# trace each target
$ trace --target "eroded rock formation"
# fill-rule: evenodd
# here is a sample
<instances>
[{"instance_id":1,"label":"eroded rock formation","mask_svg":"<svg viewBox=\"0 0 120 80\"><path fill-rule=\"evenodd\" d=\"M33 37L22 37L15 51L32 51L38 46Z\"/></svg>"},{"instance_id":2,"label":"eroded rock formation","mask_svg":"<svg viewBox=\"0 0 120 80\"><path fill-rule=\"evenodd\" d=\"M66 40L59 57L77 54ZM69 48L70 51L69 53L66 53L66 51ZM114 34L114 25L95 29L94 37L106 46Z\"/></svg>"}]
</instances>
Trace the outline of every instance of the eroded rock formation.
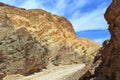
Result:
<instances>
[{"instance_id":1,"label":"eroded rock formation","mask_svg":"<svg viewBox=\"0 0 120 80\"><path fill-rule=\"evenodd\" d=\"M9 35L4 35L3 38L0 38L0 54L1 52L0 57L0 72L1 74L5 74L18 73L25 74L33 70L39 69L43 69L41 68L46 67L47 62L48 60L47 61L48 52L47 48L46 48L40 44L33 38L32 37L26 30L27 29L21 29L15 30L15 31L10 29Z\"/></svg>"},{"instance_id":2,"label":"eroded rock formation","mask_svg":"<svg viewBox=\"0 0 120 80\"><path fill-rule=\"evenodd\" d=\"M77 38L71 23L65 18L63 17L57 16L40 9L36 9L26 10L22 8L18 8L1 3L0 4L0 53L0 75L15 74L26 74L32 71L33 70L40 69L43 67L45 67L48 61L54 65L59 65L77 63L86 63L91 62L96 54L95 50L96 51L99 51L97 50L102 46L92 41L85 38Z\"/></svg>"},{"instance_id":3,"label":"eroded rock formation","mask_svg":"<svg viewBox=\"0 0 120 80\"><path fill-rule=\"evenodd\" d=\"M107 10L105 14L105 17L107 21L109 26L109 30L111 34L111 38L109 42L108 44L107 42L107 44L103 46L102 50L100 51L101 55L101 58L102 62L96 70L95 74L96 76L96 80L120 80L120 0L113 0L112 3Z\"/></svg>"},{"instance_id":4,"label":"eroded rock formation","mask_svg":"<svg viewBox=\"0 0 120 80\"><path fill-rule=\"evenodd\" d=\"M98 44L94 42L84 38L77 38L71 23L66 19L63 17L57 16L47 12L40 9L35 9L27 10L19 8L18 8L1 3L0 6L0 12L5 13L10 20L11 22L11 26L12 26L16 29L22 28L23 27L27 29L30 34L32 34L32 36L36 38L36 40L42 44L43 45L47 46L48 48L51 52L49 59L53 64L58 65L63 64L80 63L84 62L86 63L91 61L92 60L93 60L95 54L93 52L99 49L101 45Z\"/></svg>"},{"instance_id":5,"label":"eroded rock formation","mask_svg":"<svg viewBox=\"0 0 120 80\"><path fill-rule=\"evenodd\" d=\"M45 68L48 63L47 64L48 60L48 57L49 53L48 48L45 48L47 47L41 45L36 39L32 37L30 33L24 28L14 29L10 24L9 18L4 14L1 13L0 16L0 79L6 75L11 74L22 74L26 75L32 72L32 71L39 70Z\"/></svg>"}]
</instances>

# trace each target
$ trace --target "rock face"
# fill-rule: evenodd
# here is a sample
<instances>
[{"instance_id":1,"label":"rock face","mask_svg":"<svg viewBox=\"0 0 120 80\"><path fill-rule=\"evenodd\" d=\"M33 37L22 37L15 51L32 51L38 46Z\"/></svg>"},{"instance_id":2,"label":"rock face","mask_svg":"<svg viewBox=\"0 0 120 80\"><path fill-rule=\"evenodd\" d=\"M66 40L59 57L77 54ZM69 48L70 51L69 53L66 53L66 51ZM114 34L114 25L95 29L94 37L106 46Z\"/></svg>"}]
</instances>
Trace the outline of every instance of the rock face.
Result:
<instances>
[{"instance_id":1,"label":"rock face","mask_svg":"<svg viewBox=\"0 0 120 80\"><path fill-rule=\"evenodd\" d=\"M48 59L48 52L49 54L48 48L45 48L47 47L41 45L36 39L32 37L30 33L24 28L15 29L8 24L10 24L9 19L7 19L6 15L1 13L0 16L0 78L4 77L5 75L12 74L26 74L26 75L33 71L41 69L45 67L46 67Z\"/></svg>"},{"instance_id":2,"label":"rock face","mask_svg":"<svg viewBox=\"0 0 120 80\"><path fill-rule=\"evenodd\" d=\"M0 63L1 61L0 67L1 71L0 72L7 73L7 74L12 73L19 73L17 72L24 74L30 71L30 70L39 69L37 68L41 69L46 66L46 62L48 61L47 58L48 53L47 48L46 48L40 44L33 38L32 37L26 30L27 29L20 29L16 30L10 30L10 33L7 33L10 35L6 35L2 38L0 38Z\"/></svg>"},{"instance_id":3,"label":"rock face","mask_svg":"<svg viewBox=\"0 0 120 80\"><path fill-rule=\"evenodd\" d=\"M109 25L109 30L111 34L111 38L108 44L108 41L107 44L104 45L100 53L101 53L101 55L102 63L98 66L100 67L96 68L96 74L95 72L96 78L96 80L120 80L120 14L119 16L120 12L120 0L113 0L112 3L107 10L105 14L105 17Z\"/></svg>"},{"instance_id":4,"label":"rock face","mask_svg":"<svg viewBox=\"0 0 120 80\"><path fill-rule=\"evenodd\" d=\"M18 29L23 27L27 29L30 34L32 34L32 36L36 38L36 40L42 44L43 45L47 46L49 50L51 53L49 59L52 63L52 64L57 65L63 64L80 63L84 62L86 63L91 61L92 60L93 60L95 54L93 52L97 50L102 46L98 44L87 39L83 38L77 38L71 23L66 19L63 17L57 16L47 12L40 9L35 9L27 10L19 8L18 8L1 3L0 6L0 12L1 12L7 15L7 16L10 20L12 26L16 29Z\"/></svg>"},{"instance_id":5,"label":"rock face","mask_svg":"<svg viewBox=\"0 0 120 80\"><path fill-rule=\"evenodd\" d=\"M47 12L40 9L35 9L27 10L20 8L18 8L1 3L0 4L0 53L0 73L1 75L12 74L26 74L33 70L40 69L43 67L45 67L48 61L54 65L59 65L77 63L87 63L92 61L96 53L95 51L99 51L97 50L102 46L92 41L85 38L77 38L71 23L66 19L63 17L57 16ZM50 53L49 55L48 57L48 53Z\"/></svg>"}]
</instances>

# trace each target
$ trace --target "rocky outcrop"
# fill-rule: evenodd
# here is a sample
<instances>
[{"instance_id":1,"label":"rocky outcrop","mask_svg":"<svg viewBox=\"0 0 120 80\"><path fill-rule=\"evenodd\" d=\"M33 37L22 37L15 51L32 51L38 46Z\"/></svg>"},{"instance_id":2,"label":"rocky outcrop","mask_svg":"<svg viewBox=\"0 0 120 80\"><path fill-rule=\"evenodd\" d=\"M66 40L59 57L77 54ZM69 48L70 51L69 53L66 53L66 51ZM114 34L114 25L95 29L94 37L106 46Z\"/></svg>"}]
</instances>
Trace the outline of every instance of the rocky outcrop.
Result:
<instances>
[{"instance_id":1,"label":"rocky outcrop","mask_svg":"<svg viewBox=\"0 0 120 80\"><path fill-rule=\"evenodd\" d=\"M108 9L107 10L105 14L105 17L107 21L109 26L109 30L111 34L111 38L110 41L106 42L106 44L104 44L104 45L101 51L100 50L101 55L101 59L102 61L98 68L97 67L95 72L96 80L120 80L120 14L119 16L120 12L120 0L112 0L112 2Z\"/></svg>"},{"instance_id":2,"label":"rocky outcrop","mask_svg":"<svg viewBox=\"0 0 120 80\"><path fill-rule=\"evenodd\" d=\"M74 64L81 63L86 63L86 64L91 62L94 58L95 54L96 56L97 51L99 51L99 48L95 47L92 47L91 43L93 42L87 39L83 38L82 37L79 41L82 41L78 43L79 42L75 40L74 41L72 40L70 41L74 43L70 44L68 44L70 43L65 40L63 41L65 42L55 43L50 44L49 49L52 53L51 54L49 59L52 63L52 64L56 65L67 64L71 64L76 63ZM88 44L87 41L88 40ZM82 44L79 44L80 43Z\"/></svg>"},{"instance_id":3,"label":"rocky outcrop","mask_svg":"<svg viewBox=\"0 0 120 80\"><path fill-rule=\"evenodd\" d=\"M22 74L26 75L32 73L32 71L40 70L41 69L45 68L48 63L47 63L48 61L48 57L49 53L48 48L45 48L47 47L41 45L36 39L32 37L30 33L24 28L15 29L9 24L11 24L8 17L5 14L1 13L0 14L0 79L6 75L11 74Z\"/></svg>"},{"instance_id":4,"label":"rocky outcrop","mask_svg":"<svg viewBox=\"0 0 120 80\"><path fill-rule=\"evenodd\" d=\"M60 65L78 63L86 63L86 64L92 61L97 52L101 46L101 45L98 44L92 41L85 38L77 38L71 23L65 18L63 17L57 16L40 9L36 9L26 10L22 8L18 8L1 3L0 4L0 76L4 76L8 74L22 74L26 75L30 73L33 71L41 69L49 64L56 65Z\"/></svg>"},{"instance_id":5,"label":"rocky outcrop","mask_svg":"<svg viewBox=\"0 0 120 80\"><path fill-rule=\"evenodd\" d=\"M74 30L71 23L65 18L63 17L57 16L47 12L40 9L35 9L27 10L20 8L18 8L1 3L0 6L0 12L3 12L1 13L6 14L10 21L12 26L16 29L23 28L23 27L27 29L30 34L32 34L32 36L36 38L36 40L44 46L48 46L47 47L51 53L49 59L50 62L52 62L52 64L57 65L67 64L76 63L85 63L89 62L94 59L95 53L92 52L99 50L98 49L102 46L90 40L83 38L77 38Z\"/></svg>"}]
</instances>

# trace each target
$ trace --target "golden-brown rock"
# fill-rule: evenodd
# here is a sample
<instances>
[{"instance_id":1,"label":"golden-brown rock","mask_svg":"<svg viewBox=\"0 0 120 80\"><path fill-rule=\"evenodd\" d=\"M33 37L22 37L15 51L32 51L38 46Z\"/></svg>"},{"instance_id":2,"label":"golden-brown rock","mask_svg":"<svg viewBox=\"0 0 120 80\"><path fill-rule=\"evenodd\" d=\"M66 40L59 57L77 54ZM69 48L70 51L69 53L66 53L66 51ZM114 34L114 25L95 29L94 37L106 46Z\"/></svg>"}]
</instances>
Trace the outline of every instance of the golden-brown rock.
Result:
<instances>
[{"instance_id":1,"label":"golden-brown rock","mask_svg":"<svg viewBox=\"0 0 120 80\"><path fill-rule=\"evenodd\" d=\"M50 52L49 60L52 64L57 65L69 64L76 63L84 63L91 62L93 59L97 50L102 46L90 40L83 38L77 38L71 23L65 18L63 17L57 16L47 12L40 9L35 9L27 10L20 8L18 8L1 3L0 4L0 25L1 29L0 33L4 33L4 35L2 34L0 34L2 41L8 41L10 36L15 35L15 36L19 35L21 36L20 40L18 39L15 41L19 41L17 42L15 43L18 44L19 51L22 51L22 47L32 48L27 50L32 50L31 53L31 54L37 51L39 47L33 47L34 43L36 43L36 40L40 45L41 51L42 49L44 51L40 52L43 56L41 57L37 55L35 56L35 65L28 65L29 66L36 66L37 68L41 66L36 64L39 64L44 65L41 63L39 63L39 59L44 60L46 57L46 54ZM23 70L31 71L35 67L29 68L28 68L29 70L26 69L21 69L20 71L16 69L17 67L13 69L17 70L13 73L24 73L24 71ZM29 43L29 39L31 40L30 45L26 45L27 40ZM22 61L20 65L21 65L27 62ZM27 53L28 51L24 53L30 57L28 53ZM7 36L7 39L4 39L5 36ZM7 29L9 28L13 28L11 30ZM0 68L0 72L5 72L1 70ZM25 31L24 31L20 29L25 29ZM41 48L43 46L47 46L43 48ZM9 50L5 50L8 52L9 54ZM5 49L10 47L7 46ZM10 44L14 46L16 45L12 44ZM28 58L30 59L34 59L34 58ZM1 55L3 53L1 52L0 52ZM38 54L39 52L38 50L38 53L35 54ZM18 54L21 55L22 53ZM19 34L17 33L18 31L19 33ZM29 35L26 34L30 33L29 34ZM7 42L6 45L8 45ZM49 49L49 51L46 50ZM5 54L4 52L3 56ZM13 51L15 50L10 50ZM7 58L6 56L5 59ZM25 41L24 39L25 37ZM17 43L19 42L19 44ZM10 72L9 70L8 72ZM26 51L26 48L25 49ZM12 61L12 58L11 59Z\"/></svg>"},{"instance_id":2,"label":"golden-brown rock","mask_svg":"<svg viewBox=\"0 0 120 80\"><path fill-rule=\"evenodd\" d=\"M1 3L0 6L0 12L5 13L6 15L9 19L11 23L11 27L12 26L16 29L22 28L23 27L27 29L32 35L32 36L36 38L36 40L40 42L43 45L48 46L48 47L51 52L49 60L50 60L57 65L60 63L61 64L67 64L83 62L88 62L92 60L95 54L92 53L97 50L102 46L98 44L87 39L83 38L77 38L71 23L66 19L63 17L57 16L47 12L40 9L35 9L27 10L19 8L18 8ZM69 59L70 56L73 59ZM58 56L60 59L57 58ZM55 46L56 44L56 48ZM67 58L68 56L68 60ZM55 60L57 59L57 61ZM66 59L63 59L64 58Z\"/></svg>"}]
</instances>

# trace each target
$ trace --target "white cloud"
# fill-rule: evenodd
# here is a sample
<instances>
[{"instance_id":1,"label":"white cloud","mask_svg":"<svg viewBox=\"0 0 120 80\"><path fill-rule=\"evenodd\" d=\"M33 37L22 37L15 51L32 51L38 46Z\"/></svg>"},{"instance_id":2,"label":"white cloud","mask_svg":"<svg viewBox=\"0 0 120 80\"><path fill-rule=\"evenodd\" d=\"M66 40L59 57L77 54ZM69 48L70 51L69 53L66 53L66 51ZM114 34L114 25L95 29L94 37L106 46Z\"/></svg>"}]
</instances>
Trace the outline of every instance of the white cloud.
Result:
<instances>
[{"instance_id":1,"label":"white cloud","mask_svg":"<svg viewBox=\"0 0 120 80\"><path fill-rule=\"evenodd\" d=\"M54 14L58 14L57 15L63 16L67 13L69 13L71 16L71 13L75 11L75 9L79 8L79 9L83 7L83 6L89 2L89 0L77 0L79 1L73 0L60 0L55 2L57 3L53 3L50 5L55 5L51 8L43 6L41 5L45 5L44 4L45 2L49 3L51 1L47 0L49 1L44 1L44 3L42 4L41 4L40 8L44 9ZM69 3L69 1L72 1L72 3Z\"/></svg>"},{"instance_id":2,"label":"white cloud","mask_svg":"<svg viewBox=\"0 0 120 80\"><path fill-rule=\"evenodd\" d=\"M19 7L29 9L39 8L42 3L43 2L39 2L36 0L28 0L24 1L24 3L20 5L19 6Z\"/></svg>"},{"instance_id":3,"label":"white cloud","mask_svg":"<svg viewBox=\"0 0 120 80\"><path fill-rule=\"evenodd\" d=\"M65 1L66 0L61 0L56 3L53 2L52 4L56 7L52 7L52 8L48 6L47 7L43 5L45 4L49 4L50 1L48 0L40 0L42 1L34 0L27 0L25 1L24 2L24 3L18 6L22 8L31 9L40 8L50 12L54 14L64 15L65 10L64 10L66 6Z\"/></svg>"},{"instance_id":4,"label":"white cloud","mask_svg":"<svg viewBox=\"0 0 120 80\"><path fill-rule=\"evenodd\" d=\"M53 2L50 0L39 0L41 1L35 0L28 0L24 1L24 3L20 5L17 6L28 9L39 8L41 8L55 14L59 15L64 16L65 13L70 12L70 13L75 11L75 9L79 8L79 9L89 2L89 0L77 0L79 1L73 0L61 0L54 2ZM43 5L49 4L51 2L53 3L51 5L54 7L47 6L47 7ZM72 1L72 3L69 3L69 1Z\"/></svg>"},{"instance_id":5,"label":"white cloud","mask_svg":"<svg viewBox=\"0 0 120 80\"><path fill-rule=\"evenodd\" d=\"M66 14L65 13L65 10L67 5L65 0L61 0L57 2L55 7L52 7L54 8L47 10L55 14L62 15ZM54 4L53 3L53 5L54 5Z\"/></svg>"},{"instance_id":6,"label":"white cloud","mask_svg":"<svg viewBox=\"0 0 120 80\"><path fill-rule=\"evenodd\" d=\"M15 4L15 0L0 0L0 2L6 3L7 4L14 5Z\"/></svg>"},{"instance_id":7,"label":"white cloud","mask_svg":"<svg viewBox=\"0 0 120 80\"><path fill-rule=\"evenodd\" d=\"M102 7L102 9L100 6L99 8L94 10L95 11L90 11L87 13L86 13L83 15L79 17L79 15L78 15L74 17L74 14L70 19L70 20L74 27L75 31L91 30L96 29L107 29L107 24L104 18L104 16L103 16L106 9L106 7ZM83 13L78 13L81 14Z\"/></svg>"},{"instance_id":8,"label":"white cloud","mask_svg":"<svg viewBox=\"0 0 120 80\"><path fill-rule=\"evenodd\" d=\"M74 0L72 1L74 2L68 3L67 1L67 10L70 12L76 12L79 8L79 10L84 6L90 2L89 0L76 0L78 1ZM77 10L76 11L76 9L77 9Z\"/></svg>"}]
</instances>

